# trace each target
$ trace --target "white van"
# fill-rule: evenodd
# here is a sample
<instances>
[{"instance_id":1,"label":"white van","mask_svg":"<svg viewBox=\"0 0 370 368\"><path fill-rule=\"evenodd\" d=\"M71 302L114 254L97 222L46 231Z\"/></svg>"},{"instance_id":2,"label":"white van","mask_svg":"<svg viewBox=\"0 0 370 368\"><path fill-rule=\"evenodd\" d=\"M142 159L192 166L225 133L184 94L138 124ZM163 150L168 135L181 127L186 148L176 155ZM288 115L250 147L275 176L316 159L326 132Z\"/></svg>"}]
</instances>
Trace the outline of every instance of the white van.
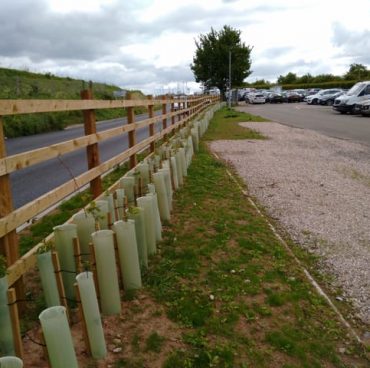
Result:
<instances>
[{"instance_id":1,"label":"white van","mask_svg":"<svg viewBox=\"0 0 370 368\"><path fill-rule=\"evenodd\" d=\"M364 100L370 99L370 81L362 81L364 82L359 82L354 85L348 92L340 96L334 100L333 109L340 112L341 114L350 113L355 113L355 104L356 104Z\"/></svg>"}]
</instances>

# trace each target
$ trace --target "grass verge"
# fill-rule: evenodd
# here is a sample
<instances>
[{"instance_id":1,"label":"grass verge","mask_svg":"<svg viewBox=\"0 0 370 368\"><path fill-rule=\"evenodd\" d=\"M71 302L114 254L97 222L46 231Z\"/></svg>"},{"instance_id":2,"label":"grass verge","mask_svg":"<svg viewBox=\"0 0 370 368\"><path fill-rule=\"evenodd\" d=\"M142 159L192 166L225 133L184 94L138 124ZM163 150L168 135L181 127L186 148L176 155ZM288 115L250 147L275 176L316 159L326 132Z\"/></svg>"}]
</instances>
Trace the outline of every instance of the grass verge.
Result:
<instances>
[{"instance_id":1,"label":"grass verge","mask_svg":"<svg viewBox=\"0 0 370 368\"><path fill-rule=\"evenodd\" d=\"M267 120L264 118L246 113L238 111L225 107L216 112L210 125L205 138L207 140L216 140L221 139L225 140L230 139L266 139L261 134L254 130L240 126L239 123L242 122L262 122Z\"/></svg>"},{"instance_id":2,"label":"grass verge","mask_svg":"<svg viewBox=\"0 0 370 368\"><path fill-rule=\"evenodd\" d=\"M160 256L152 259L145 281L156 302L165 308L167 317L178 325L182 332L183 348L170 352L162 367L286 367L365 367L369 364L359 346L350 339L335 315L323 299L312 288L301 271L272 233L266 222L245 199L226 172L226 166L214 158L203 143L190 168L184 188L176 194L173 218L166 228ZM233 137L232 130L223 109L217 113L204 139L211 139L225 128L221 124L228 125L228 136ZM238 118L244 121L243 117L233 117L237 123Z\"/></svg>"}]
</instances>

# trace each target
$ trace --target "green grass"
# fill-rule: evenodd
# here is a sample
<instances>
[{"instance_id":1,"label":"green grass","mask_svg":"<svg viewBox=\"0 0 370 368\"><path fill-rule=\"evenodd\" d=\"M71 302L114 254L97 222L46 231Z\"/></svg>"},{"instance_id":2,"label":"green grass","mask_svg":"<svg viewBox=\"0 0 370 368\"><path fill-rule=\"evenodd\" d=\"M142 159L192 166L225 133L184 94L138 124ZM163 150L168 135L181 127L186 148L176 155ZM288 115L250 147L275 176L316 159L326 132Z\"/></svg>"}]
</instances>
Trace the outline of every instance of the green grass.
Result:
<instances>
[{"instance_id":1,"label":"green grass","mask_svg":"<svg viewBox=\"0 0 370 368\"><path fill-rule=\"evenodd\" d=\"M156 332L152 332L148 337L146 340L146 351L150 351L158 353L160 352L165 338L161 336Z\"/></svg>"},{"instance_id":2,"label":"green grass","mask_svg":"<svg viewBox=\"0 0 370 368\"><path fill-rule=\"evenodd\" d=\"M242 127L238 124L241 122L247 122L251 121L256 122L262 122L267 120L264 118L224 107L215 113L212 123L209 127L205 140L234 139L266 139L261 134L251 129Z\"/></svg>"},{"instance_id":3,"label":"green grass","mask_svg":"<svg viewBox=\"0 0 370 368\"><path fill-rule=\"evenodd\" d=\"M0 99L80 99L80 91L89 87L86 81L73 79L68 77L58 77L49 73L42 74L19 70L0 68ZM66 112L4 116L4 128L5 136L10 137L25 136L64 129L67 125L79 124L83 123L82 111L72 111ZM105 100L114 99L113 92L121 88L117 86L100 83L93 83L93 91L94 99L101 99ZM96 117L97 121L122 117L126 116L126 109L105 109L103 110L96 110ZM144 95L139 91L132 91L134 98L144 98ZM143 113L147 110L142 107L137 107L134 112L138 114Z\"/></svg>"},{"instance_id":4,"label":"green grass","mask_svg":"<svg viewBox=\"0 0 370 368\"><path fill-rule=\"evenodd\" d=\"M160 255L152 259L149 269L145 276L145 283L158 303L165 306L167 316L183 330L182 340L186 348L177 349L168 355L163 367L187 368L192 367L269 367L274 366L297 367L366 367L368 363L358 345L349 339L337 317L307 281L304 275L291 257L277 240L264 220L247 201L226 172L226 166L210 154L205 145L201 144L200 149L192 164L184 187L175 196L174 214L165 231ZM235 125L231 127L223 109L213 121L204 139L219 139L223 128L219 125L228 125L228 136L233 137ZM352 346L344 359L338 352L338 346ZM274 365L277 359L279 365Z\"/></svg>"}]
</instances>

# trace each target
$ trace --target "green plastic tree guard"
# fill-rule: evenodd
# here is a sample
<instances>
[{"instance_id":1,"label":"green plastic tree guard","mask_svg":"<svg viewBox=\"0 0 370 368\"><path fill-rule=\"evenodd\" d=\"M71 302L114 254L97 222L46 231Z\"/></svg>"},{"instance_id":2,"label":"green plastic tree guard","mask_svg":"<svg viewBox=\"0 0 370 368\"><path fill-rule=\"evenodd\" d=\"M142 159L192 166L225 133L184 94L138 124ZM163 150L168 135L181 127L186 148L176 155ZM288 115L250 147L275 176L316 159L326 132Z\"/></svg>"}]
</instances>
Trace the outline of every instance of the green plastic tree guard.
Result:
<instances>
[{"instance_id":1,"label":"green plastic tree guard","mask_svg":"<svg viewBox=\"0 0 370 368\"><path fill-rule=\"evenodd\" d=\"M142 186L145 187L147 186L150 180L149 170L149 166L147 162L141 162L137 167L137 169L140 175L140 177L142 181Z\"/></svg>"},{"instance_id":2,"label":"green plastic tree guard","mask_svg":"<svg viewBox=\"0 0 370 368\"><path fill-rule=\"evenodd\" d=\"M162 226L160 218L160 214L158 204L157 194L152 192L146 194L147 197L151 198L153 209L153 210L155 217L155 226L156 242L158 242L162 240Z\"/></svg>"},{"instance_id":3,"label":"green plastic tree guard","mask_svg":"<svg viewBox=\"0 0 370 368\"><path fill-rule=\"evenodd\" d=\"M144 196L146 197L141 197L137 198L137 202L138 206L144 209L145 227L147 246L147 251L148 255L152 255L156 253L156 240L155 225L156 227L155 220L155 215L151 198Z\"/></svg>"},{"instance_id":4,"label":"green plastic tree guard","mask_svg":"<svg viewBox=\"0 0 370 368\"><path fill-rule=\"evenodd\" d=\"M158 204L160 215L161 220L164 221L170 221L170 211L167 192L164 175L166 175L162 172L158 172L153 174L153 180L158 198Z\"/></svg>"},{"instance_id":5,"label":"green plastic tree guard","mask_svg":"<svg viewBox=\"0 0 370 368\"><path fill-rule=\"evenodd\" d=\"M91 234L95 252L97 275L98 280L102 313L106 315L112 315L119 314L121 310L120 295L115 256L113 231L109 230L101 230Z\"/></svg>"},{"instance_id":6,"label":"green plastic tree guard","mask_svg":"<svg viewBox=\"0 0 370 368\"><path fill-rule=\"evenodd\" d=\"M1 357L0 360L0 368L23 368L23 364L22 360L17 357L11 356L7 356L5 357Z\"/></svg>"},{"instance_id":7,"label":"green plastic tree guard","mask_svg":"<svg viewBox=\"0 0 370 368\"><path fill-rule=\"evenodd\" d=\"M87 333L92 356L95 359L102 359L106 356L107 352L104 334L95 287L94 280L92 272L83 272L77 275L76 280L78 285L84 317L86 324Z\"/></svg>"},{"instance_id":8,"label":"green plastic tree guard","mask_svg":"<svg viewBox=\"0 0 370 368\"><path fill-rule=\"evenodd\" d=\"M135 178L131 176L125 176L120 179L120 187L124 189L125 190L125 194L129 205L134 205L135 203L135 189L134 191L135 183Z\"/></svg>"},{"instance_id":9,"label":"green plastic tree guard","mask_svg":"<svg viewBox=\"0 0 370 368\"><path fill-rule=\"evenodd\" d=\"M191 129L191 134L193 145L193 150L194 152L198 152L199 146L199 142L198 129L199 128L195 127Z\"/></svg>"},{"instance_id":10,"label":"green plastic tree guard","mask_svg":"<svg viewBox=\"0 0 370 368\"><path fill-rule=\"evenodd\" d=\"M53 264L51 251L44 252L46 253L37 254L37 263L39 270L40 277L46 303L47 307L57 306L61 304L55 275L55 270Z\"/></svg>"},{"instance_id":11,"label":"green plastic tree guard","mask_svg":"<svg viewBox=\"0 0 370 368\"><path fill-rule=\"evenodd\" d=\"M7 276L3 276L5 277L0 278L0 355L15 355L15 351L14 347L12 326L8 304L7 292L8 288Z\"/></svg>"},{"instance_id":12,"label":"green plastic tree guard","mask_svg":"<svg viewBox=\"0 0 370 368\"><path fill-rule=\"evenodd\" d=\"M139 261L141 265L147 268L148 266L148 251L145 226L145 220L144 209L140 207L132 207L128 213L128 218L135 221L135 225L136 237L138 249Z\"/></svg>"},{"instance_id":13,"label":"green plastic tree guard","mask_svg":"<svg viewBox=\"0 0 370 368\"><path fill-rule=\"evenodd\" d=\"M126 290L138 289L142 287L142 283L141 276L138 249L136 237L135 221L130 219L127 222L123 221L118 221L113 225L113 229L116 234L119 257L121 271L124 288Z\"/></svg>"},{"instance_id":14,"label":"green plastic tree guard","mask_svg":"<svg viewBox=\"0 0 370 368\"><path fill-rule=\"evenodd\" d=\"M156 172L161 166L161 157L159 155L155 155L154 158L154 165Z\"/></svg>"},{"instance_id":15,"label":"green plastic tree guard","mask_svg":"<svg viewBox=\"0 0 370 368\"><path fill-rule=\"evenodd\" d=\"M90 253L89 245L92 241L91 238L91 234L96 230L95 225L95 221L94 217L91 213L83 212L79 212L73 216L72 221L77 227L77 232L80 245L80 249L82 257L82 261L83 260L88 262Z\"/></svg>"},{"instance_id":16,"label":"green plastic tree guard","mask_svg":"<svg viewBox=\"0 0 370 368\"><path fill-rule=\"evenodd\" d=\"M189 135L187 142L189 154L188 153L187 167L189 167L191 163L194 153L194 149L192 137L193 136Z\"/></svg>"},{"instance_id":17,"label":"green plastic tree guard","mask_svg":"<svg viewBox=\"0 0 370 368\"><path fill-rule=\"evenodd\" d=\"M40 313L39 317L48 353L50 363L52 368L78 368L78 363L76 357L69 325L68 323L65 306L55 306L47 309Z\"/></svg>"},{"instance_id":18,"label":"green plastic tree guard","mask_svg":"<svg viewBox=\"0 0 370 368\"><path fill-rule=\"evenodd\" d=\"M116 221L115 208L113 195L112 193L108 193L110 194L104 196L103 200L106 200L108 203L108 208L110 215L110 219L112 224Z\"/></svg>"},{"instance_id":19,"label":"green plastic tree guard","mask_svg":"<svg viewBox=\"0 0 370 368\"><path fill-rule=\"evenodd\" d=\"M98 222L100 227L100 230L104 230L109 229L108 212L109 214L109 204L107 200L97 200L95 202L97 209L96 214L98 218L97 219Z\"/></svg>"},{"instance_id":20,"label":"green plastic tree guard","mask_svg":"<svg viewBox=\"0 0 370 368\"><path fill-rule=\"evenodd\" d=\"M120 188L119 188L115 190L116 196L116 203L117 211L119 219L120 220L124 219L124 206L125 190Z\"/></svg>"},{"instance_id":21,"label":"green plastic tree guard","mask_svg":"<svg viewBox=\"0 0 370 368\"><path fill-rule=\"evenodd\" d=\"M171 177L170 175L169 162L167 161L162 162L167 165L161 169L158 170L158 172L162 172L164 175L165 187L168 200L168 202L169 210L172 211L172 197L173 193L172 190Z\"/></svg>"},{"instance_id":22,"label":"green plastic tree guard","mask_svg":"<svg viewBox=\"0 0 370 368\"><path fill-rule=\"evenodd\" d=\"M183 177L186 177L187 175L187 171L186 158L185 149L182 147L180 147L179 150L179 154L182 170Z\"/></svg>"},{"instance_id":23,"label":"green plastic tree guard","mask_svg":"<svg viewBox=\"0 0 370 368\"><path fill-rule=\"evenodd\" d=\"M179 186L182 186L184 182L183 179L183 172L182 163L179 152L178 150L175 155L176 162L178 170L177 169L178 177Z\"/></svg>"},{"instance_id":24,"label":"green plastic tree guard","mask_svg":"<svg viewBox=\"0 0 370 368\"><path fill-rule=\"evenodd\" d=\"M171 157L170 160L171 166L171 170L173 174L172 176L173 178L174 190L178 190L179 186L178 175L177 170L177 166L175 157Z\"/></svg>"},{"instance_id":25,"label":"green plastic tree guard","mask_svg":"<svg viewBox=\"0 0 370 368\"><path fill-rule=\"evenodd\" d=\"M65 294L69 301L75 300L75 294L74 287L76 272L76 267L74 251L73 240L75 238L77 238L77 226L74 224L63 224L53 228L54 232L55 246L56 250L58 253L60 264L62 272L62 277L65 290Z\"/></svg>"}]
</instances>

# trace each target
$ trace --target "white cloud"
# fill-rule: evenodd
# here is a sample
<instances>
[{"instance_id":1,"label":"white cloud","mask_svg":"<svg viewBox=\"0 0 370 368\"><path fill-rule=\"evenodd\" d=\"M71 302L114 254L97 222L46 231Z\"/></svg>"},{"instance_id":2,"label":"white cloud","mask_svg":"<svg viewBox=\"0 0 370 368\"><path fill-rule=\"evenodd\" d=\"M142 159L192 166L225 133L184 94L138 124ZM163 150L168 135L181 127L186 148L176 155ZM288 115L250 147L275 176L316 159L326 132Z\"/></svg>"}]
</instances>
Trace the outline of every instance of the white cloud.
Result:
<instances>
[{"instance_id":1,"label":"white cloud","mask_svg":"<svg viewBox=\"0 0 370 368\"><path fill-rule=\"evenodd\" d=\"M196 86L189 67L195 50L194 40L199 34L208 32L211 27L218 29L227 24L242 31L242 39L248 45L254 46L252 54L252 75L248 80L264 78L272 81L280 75L292 71L298 74L344 73L352 61L369 65L369 35L368 16L370 12L369 0L358 0L355 7L341 2L323 2L319 0L279 0L263 5L258 0L203 0L188 0L180 4L162 0L32 0L3 0L0 16L0 33L5 36L0 38L0 65L54 73L118 84L123 87L138 88L150 92L155 89L168 87L176 89L178 85Z\"/></svg>"}]
</instances>

